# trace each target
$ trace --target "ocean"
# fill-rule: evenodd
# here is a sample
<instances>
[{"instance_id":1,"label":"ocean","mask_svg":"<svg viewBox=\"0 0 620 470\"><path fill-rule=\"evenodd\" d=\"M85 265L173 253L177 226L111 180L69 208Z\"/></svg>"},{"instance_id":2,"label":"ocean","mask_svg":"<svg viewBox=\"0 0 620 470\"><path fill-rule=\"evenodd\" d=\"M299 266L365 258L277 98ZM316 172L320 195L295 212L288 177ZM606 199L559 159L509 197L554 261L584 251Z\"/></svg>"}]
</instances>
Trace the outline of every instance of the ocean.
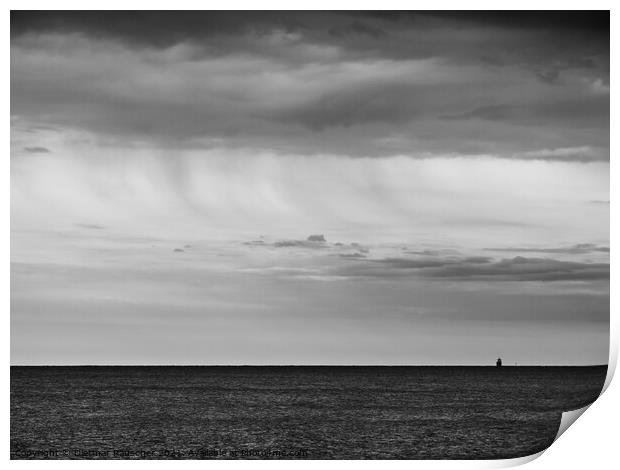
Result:
<instances>
[{"instance_id":1,"label":"ocean","mask_svg":"<svg viewBox=\"0 0 620 470\"><path fill-rule=\"evenodd\" d=\"M547 448L555 438L563 411L580 408L594 401L602 390L608 366L578 367L485 367L213 366L126 366L32 367L12 366L11 370L10 441L11 459L490 459L526 456Z\"/></svg>"}]
</instances>

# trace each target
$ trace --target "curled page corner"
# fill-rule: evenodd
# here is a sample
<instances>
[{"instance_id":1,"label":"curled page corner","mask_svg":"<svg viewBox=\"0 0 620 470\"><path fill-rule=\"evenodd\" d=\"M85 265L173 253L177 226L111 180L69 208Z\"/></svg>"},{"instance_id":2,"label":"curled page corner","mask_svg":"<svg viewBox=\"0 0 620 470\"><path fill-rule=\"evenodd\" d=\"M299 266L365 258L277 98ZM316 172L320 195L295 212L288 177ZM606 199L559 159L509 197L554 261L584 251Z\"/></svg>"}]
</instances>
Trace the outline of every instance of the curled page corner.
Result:
<instances>
[{"instance_id":1,"label":"curled page corner","mask_svg":"<svg viewBox=\"0 0 620 470\"><path fill-rule=\"evenodd\" d=\"M574 410L567 411L562 413L561 420L557 433L554 439L554 443L591 405L591 404L584 407ZM495 462L499 463L498 468L512 468L523 465L537 459L539 457L548 450L550 446L540 451L526 456L498 461Z\"/></svg>"},{"instance_id":2,"label":"curled page corner","mask_svg":"<svg viewBox=\"0 0 620 470\"><path fill-rule=\"evenodd\" d=\"M582 408L574 410L563 412L561 417L561 421L556 435L553 442L555 442L591 405L591 404ZM495 461L500 465L496 468L511 468L523 465L537 459L539 457L548 450L550 446L540 451L526 456L498 461Z\"/></svg>"},{"instance_id":3,"label":"curled page corner","mask_svg":"<svg viewBox=\"0 0 620 470\"><path fill-rule=\"evenodd\" d=\"M494 468L512 468L524 465L535 460L543 454L547 449L542 450L537 452L526 456L508 459L493 461L497 463Z\"/></svg>"},{"instance_id":4,"label":"curled page corner","mask_svg":"<svg viewBox=\"0 0 620 470\"><path fill-rule=\"evenodd\" d=\"M574 410L563 412L562 415L560 425L557 433L554 439L554 443L591 405L591 404L581 408Z\"/></svg>"},{"instance_id":5,"label":"curled page corner","mask_svg":"<svg viewBox=\"0 0 620 470\"><path fill-rule=\"evenodd\" d=\"M554 439L554 443L594 402L595 401L579 409L568 411L562 413L561 420L558 431ZM610 359L607 365L607 372L605 381L602 389L599 395L599 397L606 391L613 377L616 368L617 358L617 351L613 346L610 351Z\"/></svg>"}]
</instances>

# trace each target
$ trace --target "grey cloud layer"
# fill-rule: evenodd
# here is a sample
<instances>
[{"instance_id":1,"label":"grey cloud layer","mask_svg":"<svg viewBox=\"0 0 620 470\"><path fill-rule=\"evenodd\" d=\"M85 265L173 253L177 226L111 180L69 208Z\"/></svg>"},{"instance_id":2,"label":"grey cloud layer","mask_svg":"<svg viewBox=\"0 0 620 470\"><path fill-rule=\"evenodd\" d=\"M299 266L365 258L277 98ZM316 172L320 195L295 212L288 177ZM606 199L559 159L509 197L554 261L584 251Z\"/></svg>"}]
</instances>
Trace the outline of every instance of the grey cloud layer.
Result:
<instances>
[{"instance_id":1,"label":"grey cloud layer","mask_svg":"<svg viewBox=\"0 0 620 470\"><path fill-rule=\"evenodd\" d=\"M48 153L51 151L45 147L36 146L34 147L25 147L23 150L28 153Z\"/></svg>"},{"instance_id":2,"label":"grey cloud layer","mask_svg":"<svg viewBox=\"0 0 620 470\"><path fill-rule=\"evenodd\" d=\"M486 154L515 158L588 161L608 159L609 121L609 17L602 13L472 14L409 13L405 14L304 12L294 13L118 13L36 13L16 12L12 13L11 74L11 115L31 129L46 127L80 129L123 142L157 141L157 145L260 148L292 153L333 153L361 156L404 154L415 156ZM34 131L23 148L43 147Z\"/></svg>"},{"instance_id":3,"label":"grey cloud layer","mask_svg":"<svg viewBox=\"0 0 620 470\"><path fill-rule=\"evenodd\" d=\"M474 257L458 259L431 259L387 258L368 261L342 267L335 270L339 275L351 277L363 277L384 278L408 276L419 276L431 278L446 278L458 280L533 281L585 281L608 280L610 275L609 264L603 263L593 263L573 262L542 258L518 257L496 261L486 257Z\"/></svg>"},{"instance_id":4,"label":"grey cloud layer","mask_svg":"<svg viewBox=\"0 0 620 470\"><path fill-rule=\"evenodd\" d=\"M572 260L568 261L548 258L516 256L497 260L489 256L465 256L455 249L433 250L412 250L405 248L401 249L406 256L392 255L381 258L368 256L371 250L356 243L338 244L305 240L287 240L271 242L256 240L245 244L254 247L289 248L310 254L317 248L333 252L343 261L339 263L330 262L324 257L319 265L323 265L316 274L326 274L340 278L374 278L415 277L463 280L512 281L609 281L610 273L609 263ZM590 253L609 253L608 247L585 243L563 248L508 248L486 249L490 251L500 251L542 253L570 255L582 255ZM387 250L397 254L395 247L378 247L379 252Z\"/></svg>"},{"instance_id":5,"label":"grey cloud layer","mask_svg":"<svg viewBox=\"0 0 620 470\"><path fill-rule=\"evenodd\" d=\"M606 246L600 246L593 244L585 243L566 247L560 247L538 248L534 247L530 248L520 247L496 248L487 248L486 251L509 252L519 252L542 253L576 254L581 254L599 252L606 253L610 253L610 248Z\"/></svg>"},{"instance_id":6,"label":"grey cloud layer","mask_svg":"<svg viewBox=\"0 0 620 470\"><path fill-rule=\"evenodd\" d=\"M320 249L331 250L335 250L340 257L345 258L364 258L369 249L355 242L346 244L341 242L328 242L323 235L311 235L304 239L285 239L272 241L261 239L244 242L245 245L256 247L281 248L306 249L315 250Z\"/></svg>"}]
</instances>

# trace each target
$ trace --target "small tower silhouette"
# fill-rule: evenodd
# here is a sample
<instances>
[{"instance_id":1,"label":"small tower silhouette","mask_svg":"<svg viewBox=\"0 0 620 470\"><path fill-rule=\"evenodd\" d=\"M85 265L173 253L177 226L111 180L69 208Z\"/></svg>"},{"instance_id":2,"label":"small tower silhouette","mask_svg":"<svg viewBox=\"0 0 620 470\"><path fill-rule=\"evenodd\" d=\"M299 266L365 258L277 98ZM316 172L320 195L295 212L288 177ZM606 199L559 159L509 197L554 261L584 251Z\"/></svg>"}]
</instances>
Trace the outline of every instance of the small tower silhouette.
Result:
<instances>
[{"instance_id":1,"label":"small tower silhouette","mask_svg":"<svg viewBox=\"0 0 620 470\"><path fill-rule=\"evenodd\" d=\"M496 367L501 367L502 365L502 359L500 358L498 358L496 362Z\"/></svg>"}]
</instances>

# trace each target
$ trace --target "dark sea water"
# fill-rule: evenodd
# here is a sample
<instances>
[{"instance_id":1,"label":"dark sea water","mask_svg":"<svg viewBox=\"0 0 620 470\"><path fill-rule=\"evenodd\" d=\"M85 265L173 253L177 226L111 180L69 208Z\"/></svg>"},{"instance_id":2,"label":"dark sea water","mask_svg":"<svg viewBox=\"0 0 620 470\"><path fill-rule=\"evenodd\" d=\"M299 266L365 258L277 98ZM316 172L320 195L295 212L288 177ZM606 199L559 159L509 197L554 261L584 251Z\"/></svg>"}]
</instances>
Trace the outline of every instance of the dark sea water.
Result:
<instances>
[{"instance_id":1,"label":"dark sea water","mask_svg":"<svg viewBox=\"0 0 620 470\"><path fill-rule=\"evenodd\" d=\"M593 367L352 367L11 367L11 458L157 458L204 458L343 459L508 458L528 455L549 447L557 433L562 411L580 408L594 401L603 387L607 366Z\"/></svg>"}]
</instances>

